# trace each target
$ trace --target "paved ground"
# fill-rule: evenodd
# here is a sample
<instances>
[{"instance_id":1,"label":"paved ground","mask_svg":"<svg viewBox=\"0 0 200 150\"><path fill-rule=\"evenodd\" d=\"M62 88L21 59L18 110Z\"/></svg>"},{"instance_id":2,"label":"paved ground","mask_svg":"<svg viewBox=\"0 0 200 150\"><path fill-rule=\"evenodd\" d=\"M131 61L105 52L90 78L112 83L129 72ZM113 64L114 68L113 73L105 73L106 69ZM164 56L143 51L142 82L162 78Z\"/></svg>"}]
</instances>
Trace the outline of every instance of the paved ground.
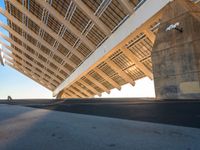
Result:
<instances>
[{"instance_id":1,"label":"paved ground","mask_svg":"<svg viewBox=\"0 0 200 150\"><path fill-rule=\"evenodd\" d=\"M148 100L134 99L104 99L96 100L92 99L86 100L82 101L78 100L54 101L13 101L12 104L16 104L20 105L29 106L37 108L41 108L60 111L77 113L84 114L108 117L126 119L130 120L145 121L150 122L167 124L183 126L190 127L200 128L200 101L196 100L189 100L157 101Z\"/></svg>"},{"instance_id":2,"label":"paved ground","mask_svg":"<svg viewBox=\"0 0 200 150\"><path fill-rule=\"evenodd\" d=\"M114 118L94 116L48 110L12 105L0 104L0 150L34 150L39 149L44 150L48 149L55 150L63 150L67 149L72 150L142 150L200 150L200 129L196 128L183 127L177 126L160 124ZM169 114L172 110L167 107ZM145 102L146 109L149 110L148 106ZM159 113L159 111L155 111L154 113ZM86 105L87 109L90 106ZM185 109L182 110L184 113ZM144 106L140 108L145 108Z\"/></svg>"}]
</instances>

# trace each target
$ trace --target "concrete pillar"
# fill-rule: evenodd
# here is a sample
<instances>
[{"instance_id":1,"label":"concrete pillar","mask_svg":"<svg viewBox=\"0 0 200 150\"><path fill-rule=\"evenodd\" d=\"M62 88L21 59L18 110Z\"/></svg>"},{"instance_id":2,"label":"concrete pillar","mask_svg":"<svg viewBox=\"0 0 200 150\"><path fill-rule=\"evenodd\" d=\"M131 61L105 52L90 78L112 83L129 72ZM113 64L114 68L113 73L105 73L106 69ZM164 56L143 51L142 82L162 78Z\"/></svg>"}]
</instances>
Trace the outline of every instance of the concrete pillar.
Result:
<instances>
[{"instance_id":1,"label":"concrete pillar","mask_svg":"<svg viewBox=\"0 0 200 150\"><path fill-rule=\"evenodd\" d=\"M57 95L56 99L60 99L64 98L64 91L62 91Z\"/></svg>"},{"instance_id":2,"label":"concrete pillar","mask_svg":"<svg viewBox=\"0 0 200 150\"><path fill-rule=\"evenodd\" d=\"M174 0L167 5L163 9L163 16L160 27L158 31L156 40L153 48L152 55L153 68L155 87L156 94L157 98L165 99L169 99L180 98L178 99L187 98L200 98L200 7L188 0Z\"/></svg>"}]
</instances>

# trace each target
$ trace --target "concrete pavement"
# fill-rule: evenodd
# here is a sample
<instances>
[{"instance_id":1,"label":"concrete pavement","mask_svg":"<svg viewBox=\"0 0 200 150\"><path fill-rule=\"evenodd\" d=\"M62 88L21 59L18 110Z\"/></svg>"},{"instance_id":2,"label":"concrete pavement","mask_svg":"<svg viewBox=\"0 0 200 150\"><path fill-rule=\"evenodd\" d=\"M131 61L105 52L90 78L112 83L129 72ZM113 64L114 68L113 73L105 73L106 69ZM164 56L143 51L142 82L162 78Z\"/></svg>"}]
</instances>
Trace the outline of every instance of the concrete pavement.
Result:
<instances>
[{"instance_id":1,"label":"concrete pavement","mask_svg":"<svg viewBox=\"0 0 200 150\"><path fill-rule=\"evenodd\" d=\"M136 121L105 117L93 116L48 110L24 107L22 106L0 104L0 150L34 150L39 149L44 150L48 149L57 150L109 150L113 149L118 150L187 150L200 150L200 129L194 128L184 127L169 125Z\"/></svg>"},{"instance_id":2,"label":"concrete pavement","mask_svg":"<svg viewBox=\"0 0 200 150\"><path fill-rule=\"evenodd\" d=\"M31 103L26 102L25 104L20 101L13 104L15 104L34 107L60 111L76 113L100 116L133 120L150 122L175 125L190 127L200 128L200 100L176 100L170 101L139 99L132 98L127 99L125 98L117 99L113 99L104 99L98 100L100 99L80 100L68 100L60 102L58 101L51 103L47 104L41 103L40 104L31 102Z\"/></svg>"}]
</instances>

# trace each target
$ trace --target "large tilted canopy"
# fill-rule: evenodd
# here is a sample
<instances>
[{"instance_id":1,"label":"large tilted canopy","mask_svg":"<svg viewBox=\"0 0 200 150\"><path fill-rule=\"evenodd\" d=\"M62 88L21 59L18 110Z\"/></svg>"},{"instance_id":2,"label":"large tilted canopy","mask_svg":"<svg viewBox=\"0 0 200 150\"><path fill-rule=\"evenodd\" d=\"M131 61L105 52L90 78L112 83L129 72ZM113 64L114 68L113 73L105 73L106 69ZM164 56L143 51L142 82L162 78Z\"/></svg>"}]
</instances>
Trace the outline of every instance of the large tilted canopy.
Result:
<instances>
[{"instance_id":1,"label":"large tilted canopy","mask_svg":"<svg viewBox=\"0 0 200 150\"><path fill-rule=\"evenodd\" d=\"M143 77L147 76L152 79L153 77L152 73L151 52L155 38L155 34L158 28L161 16L160 9L170 1L168 0L158 0L153 4L148 0L56 0L5 0L6 11L1 8L0 11L7 19L8 25L0 22L0 26L9 32L9 36L0 33L1 37L8 41L10 45L0 42L3 47L2 51L5 53L6 64L22 73L54 92L53 94L63 98L72 97L92 97L95 95L99 95L103 92L109 93L111 89L116 88L120 90L121 86L127 83L134 85L135 81Z\"/></svg>"}]
</instances>

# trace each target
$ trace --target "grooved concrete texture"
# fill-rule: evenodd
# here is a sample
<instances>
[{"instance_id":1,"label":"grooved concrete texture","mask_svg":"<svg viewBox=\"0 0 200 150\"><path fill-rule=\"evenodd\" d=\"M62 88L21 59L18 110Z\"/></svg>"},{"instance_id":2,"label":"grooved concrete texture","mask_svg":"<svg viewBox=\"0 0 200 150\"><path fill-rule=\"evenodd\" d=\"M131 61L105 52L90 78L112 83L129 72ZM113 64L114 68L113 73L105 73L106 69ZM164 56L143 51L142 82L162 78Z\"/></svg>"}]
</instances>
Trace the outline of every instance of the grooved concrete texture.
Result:
<instances>
[{"instance_id":1,"label":"grooved concrete texture","mask_svg":"<svg viewBox=\"0 0 200 150\"><path fill-rule=\"evenodd\" d=\"M155 86L156 94L157 98L171 99L172 98L200 98L200 61L200 8L191 2L187 0L175 0L168 4L163 10L163 16L161 25L159 29L153 50L152 55L153 69ZM171 27L171 30L166 31L167 27L169 29L170 25L177 25L176 28ZM183 32L178 31L182 28Z\"/></svg>"},{"instance_id":2,"label":"grooved concrete texture","mask_svg":"<svg viewBox=\"0 0 200 150\"><path fill-rule=\"evenodd\" d=\"M97 150L139 150L200 150L200 129L167 125L160 124L126 120L109 118L61 112L17 106L13 105L8 105L0 104L0 150L33 150L40 149L44 150L48 149L55 150Z\"/></svg>"}]
</instances>

